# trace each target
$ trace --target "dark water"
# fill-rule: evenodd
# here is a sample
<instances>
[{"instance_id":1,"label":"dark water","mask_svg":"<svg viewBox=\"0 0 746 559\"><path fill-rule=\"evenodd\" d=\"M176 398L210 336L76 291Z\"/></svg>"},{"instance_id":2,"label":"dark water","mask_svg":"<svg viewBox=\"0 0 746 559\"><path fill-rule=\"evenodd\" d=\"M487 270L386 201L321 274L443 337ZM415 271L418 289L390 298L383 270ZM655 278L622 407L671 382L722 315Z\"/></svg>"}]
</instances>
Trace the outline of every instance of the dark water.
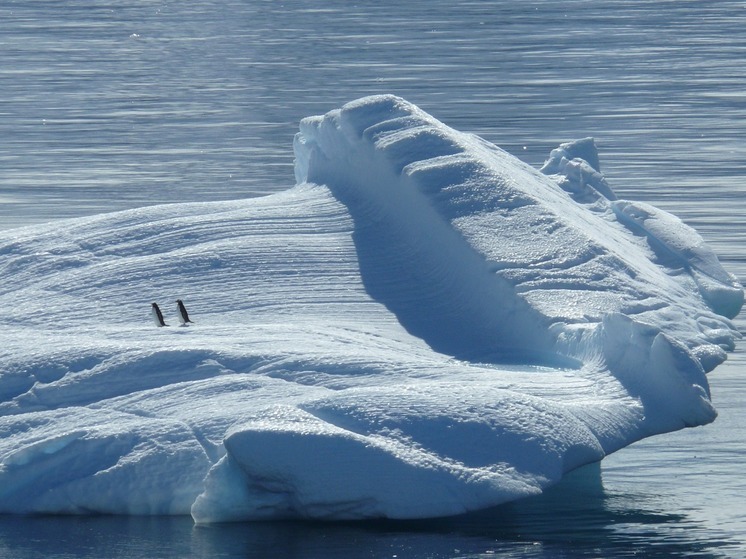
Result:
<instances>
[{"instance_id":1,"label":"dark water","mask_svg":"<svg viewBox=\"0 0 746 559\"><path fill-rule=\"evenodd\" d=\"M108 557L112 559L149 558L270 558L338 559L347 558L486 558L495 556L512 558L635 557L723 557L736 548L727 534L700 539L699 526L684 514L675 510L662 510L645 495L635 492L615 493L603 489L598 464L577 472L543 496L455 519L406 522L376 522L336 524L294 522L282 523L244 523L194 527L190 519L181 517L152 518L132 517L0 517L0 557L23 559L42 557L51 559ZM667 531L666 537L659 537L662 527Z\"/></svg>"},{"instance_id":2,"label":"dark water","mask_svg":"<svg viewBox=\"0 0 746 559\"><path fill-rule=\"evenodd\" d=\"M362 95L389 92L403 96L455 128L480 134L535 166L560 142L590 135L598 140L603 171L620 196L645 200L675 213L700 230L731 272L746 277L746 1L610 0L439 1L286 2L243 0L206 1L9 0L0 4L0 229L170 201L217 200L259 195L287 188L293 181L291 141L301 117L326 111ZM712 425L648 439L605 459L601 467L565 484L550 495L455 521L350 525L260 524L196 527L184 518L0 518L0 558L63 557L579 557L746 557L746 431L746 359L741 349L710 376L714 401L721 415ZM736 324L746 330L743 313Z\"/></svg>"}]
</instances>

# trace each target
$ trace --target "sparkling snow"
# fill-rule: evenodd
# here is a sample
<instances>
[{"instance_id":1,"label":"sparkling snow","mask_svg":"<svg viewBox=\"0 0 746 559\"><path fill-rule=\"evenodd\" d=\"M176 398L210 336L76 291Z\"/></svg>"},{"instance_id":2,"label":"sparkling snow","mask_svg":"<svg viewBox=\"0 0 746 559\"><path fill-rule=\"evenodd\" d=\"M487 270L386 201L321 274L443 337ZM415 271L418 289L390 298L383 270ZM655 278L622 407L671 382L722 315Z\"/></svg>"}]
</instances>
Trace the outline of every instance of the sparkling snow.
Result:
<instances>
[{"instance_id":1,"label":"sparkling snow","mask_svg":"<svg viewBox=\"0 0 746 559\"><path fill-rule=\"evenodd\" d=\"M398 97L378 96L360 99L326 115L304 119L295 141L297 185L282 193L252 200L164 205L0 232L0 513L191 514L197 522L302 517L330 519L431 517L456 514L535 494L570 471L644 437L714 420L705 373L724 360L740 336L730 321L744 304L742 288L693 229L668 213L641 203L619 200L603 177L592 138L559 146L540 172L476 136L457 132ZM156 328L150 316L150 303L158 302L170 327ZM179 327L175 299L183 299L194 323Z\"/></svg>"}]
</instances>

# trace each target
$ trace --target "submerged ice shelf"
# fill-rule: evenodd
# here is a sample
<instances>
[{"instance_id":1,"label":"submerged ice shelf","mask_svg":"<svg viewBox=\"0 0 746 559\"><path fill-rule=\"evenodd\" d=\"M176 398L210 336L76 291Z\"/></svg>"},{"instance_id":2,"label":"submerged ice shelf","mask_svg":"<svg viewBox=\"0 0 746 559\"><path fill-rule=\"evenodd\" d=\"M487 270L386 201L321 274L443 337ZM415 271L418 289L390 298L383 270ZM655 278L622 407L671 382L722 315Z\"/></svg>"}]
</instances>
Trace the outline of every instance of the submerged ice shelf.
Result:
<instances>
[{"instance_id":1,"label":"submerged ice shelf","mask_svg":"<svg viewBox=\"0 0 746 559\"><path fill-rule=\"evenodd\" d=\"M297 186L279 194L251 200L159 206L0 232L0 468L0 512L191 514L197 522L298 517L331 519L428 517L456 514L535 494L569 471L644 437L714 420L705 373L723 361L739 336L730 321L743 305L743 291L696 232L671 215L646 204L618 199L603 177L592 139L564 144L552 152L541 173L478 137L453 130L399 97L376 96L358 100L328 114L303 120L295 142ZM176 299L183 299L196 323L187 327L155 328L148 314L154 300L175 325Z\"/></svg>"}]
</instances>

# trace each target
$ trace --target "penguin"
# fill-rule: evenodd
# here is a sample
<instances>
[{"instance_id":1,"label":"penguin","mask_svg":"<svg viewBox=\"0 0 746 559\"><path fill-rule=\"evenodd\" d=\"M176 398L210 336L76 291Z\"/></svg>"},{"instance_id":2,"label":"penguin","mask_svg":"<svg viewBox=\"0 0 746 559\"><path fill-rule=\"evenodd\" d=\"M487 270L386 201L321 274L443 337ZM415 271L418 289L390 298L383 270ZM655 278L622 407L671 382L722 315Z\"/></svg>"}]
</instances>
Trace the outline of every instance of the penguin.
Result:
<instances>
[{"instance_id":1,"label":"penguin","mask_svg":"<svg viewBox=\"0 0 746 559\"><path fill-rule=\"evenodd\" d=\"M165 322L161 311L158 305L154 302L151 306L152 306L151 311L155 322L158 327L169 326Z\"/></svg>"},{"instance_id":2,"label":"penguin","mask_svg":"<svg viewBox=\"0 0 746 559\"><path fill-rule=\"evenodd\" d=\"M181 299L176 300L180 322L181 322L182 326L186 326L188 322L189 323L194 323L190 319L187 311Z\"/></svg>"}]
</instances>

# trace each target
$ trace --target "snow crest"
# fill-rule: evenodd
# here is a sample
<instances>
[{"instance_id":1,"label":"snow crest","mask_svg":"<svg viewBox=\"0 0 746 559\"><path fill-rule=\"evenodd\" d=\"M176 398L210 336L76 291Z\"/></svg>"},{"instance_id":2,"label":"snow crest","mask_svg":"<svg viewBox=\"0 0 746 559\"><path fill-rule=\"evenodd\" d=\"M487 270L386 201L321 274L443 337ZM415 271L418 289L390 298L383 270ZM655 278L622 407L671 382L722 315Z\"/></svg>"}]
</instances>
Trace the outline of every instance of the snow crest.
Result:
<instances>
[{"instance_id":1,"label":"snow crest","mask_svg":"<svg viewBox=\"0 0 746 559\"><path fill-rule=\"evenodd\" d=\"M729 320L743 304L743 291L696 232L670 214L643 204L618 199L604 178L590 137L555 149L540 172L475 136L455 131L403 99L386 95L359 99L323 116L305 118L294 142L297 186L282 193L258 199L202 204L172 204L0 233L0 478L0 512L166 514L191 514L197 522L283 518L418 518L457 514L536 494L569 471L647 436L714 420L705 373L723 361L740 336ZM158 301L169 323L176 324L176 299L183 299L195 324L156 329L149 317L150 302Z\"/></svg>"}]
</instances>

